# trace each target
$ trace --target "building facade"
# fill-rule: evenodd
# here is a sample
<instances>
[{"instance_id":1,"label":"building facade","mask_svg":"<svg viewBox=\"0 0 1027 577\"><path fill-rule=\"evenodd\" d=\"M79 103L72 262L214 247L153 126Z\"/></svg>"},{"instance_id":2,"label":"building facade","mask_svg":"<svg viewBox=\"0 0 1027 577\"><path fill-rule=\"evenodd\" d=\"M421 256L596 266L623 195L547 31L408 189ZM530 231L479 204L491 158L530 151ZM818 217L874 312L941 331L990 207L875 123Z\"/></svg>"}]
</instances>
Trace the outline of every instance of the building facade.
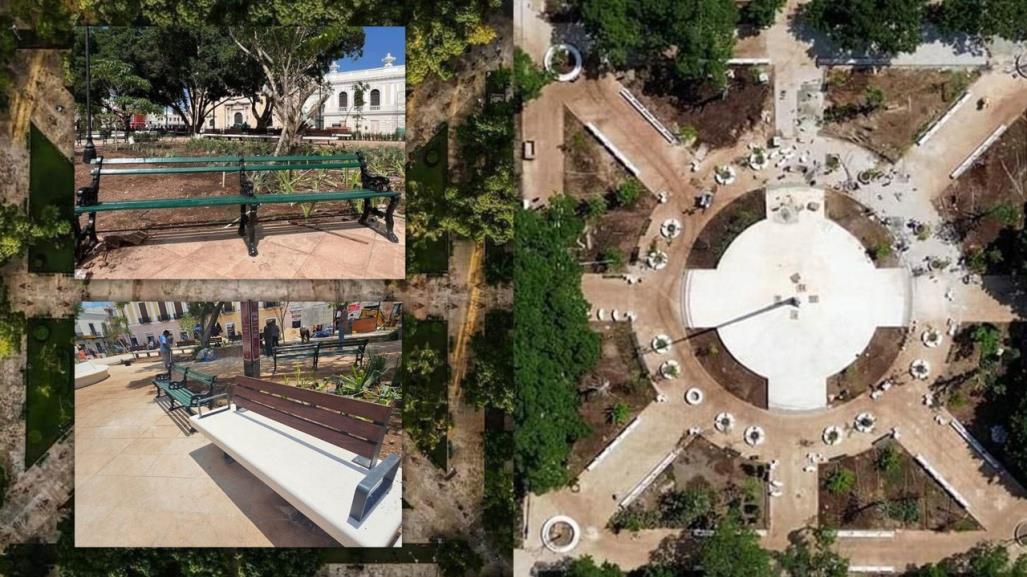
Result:
<instances>
[{"instance_id":1,"label":"building facade","mask_svg":"<svg viewBox=\"0 0 1027 577\"><path fill-rule=\"evenodd\" d=\"M339 71L337 62L333 62L329 71L325 74L326 90L331 93L326 96L323 90L311 96L305 105L311 126L318 129L339 128L367 134L384 135L401 134L405 132L406 98L405 65L394 65L395 58L389 54L383 60L382 66L368 69ZM226 101L217 106L204 120L204 129L224 130L244 126L252 128L257 124L249 98L237 97ZM272 119L272 128L281 128L277 118ZM323 97L325 101L319 110L313 109ZM262 100L257 107L261 112L265 104Z\"/></svg>"},{"instance_id":2,"label":"building facade","mask_svg":"<svg viewBox=\"0 0 1027 577\"><path fill-rule=\"evenodd\" d=\"M76 348L97 356L111 354L124 345L110 336L110 329L113 317L117 313L113 307L99 308L92 307L82 310L75 319L75 342Z\"/></svg>"},{"instance_id":3,"label":"building facade","mask_svg":"<svg viewBox=\"0 0 1027 577\"><path fill-rule=\"evenodd\" d=\"M178 341L191 339L191 335L181 327L179 321L187 312L189 306L184 302L162 302L129 302L122 309L127 320L127 324L130 335L130 345L134 347L157 348L159 336L164 330L168 330Z\"/></svg>"}]
</instances>

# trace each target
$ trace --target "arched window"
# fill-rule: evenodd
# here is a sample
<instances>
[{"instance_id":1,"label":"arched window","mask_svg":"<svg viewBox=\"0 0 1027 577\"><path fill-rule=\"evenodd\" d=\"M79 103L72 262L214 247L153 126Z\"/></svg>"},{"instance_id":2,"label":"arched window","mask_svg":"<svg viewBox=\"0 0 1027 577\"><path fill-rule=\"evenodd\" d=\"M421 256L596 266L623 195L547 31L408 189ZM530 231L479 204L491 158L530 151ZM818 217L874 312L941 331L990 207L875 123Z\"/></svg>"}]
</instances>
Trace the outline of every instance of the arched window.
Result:
<instances>
[{"instance_id":1,"label":"arched window","mask_svg":"<svg viewBox=\"0 0 1027 577\"><path fill-rule=\"evenodd\" d=\"M241 112L235 112L234 116L233 117L233 122L236 127L241 126L243 123L243 116Z\"/></svg>"},{"instance_id":2,"label":"arched window","mask_svg":"<svg viewBox=\"0 0 1027 577\"><path fill-rule=\"evenodd\" d=\"M339 93L338 98L338 106L340 110L344 110L348 108L348 93L344 91Z\"/></svg>"},{"instance_id":3,"label":"arched window","mask_svg":"<svg viewBox=\"0 0 1027 577\"><path fill-rule=\"evenodd\" d=\"M380 92L377 88L370 91L370 105L373 110L380 106Z\"/></svg>"}]
</instances>

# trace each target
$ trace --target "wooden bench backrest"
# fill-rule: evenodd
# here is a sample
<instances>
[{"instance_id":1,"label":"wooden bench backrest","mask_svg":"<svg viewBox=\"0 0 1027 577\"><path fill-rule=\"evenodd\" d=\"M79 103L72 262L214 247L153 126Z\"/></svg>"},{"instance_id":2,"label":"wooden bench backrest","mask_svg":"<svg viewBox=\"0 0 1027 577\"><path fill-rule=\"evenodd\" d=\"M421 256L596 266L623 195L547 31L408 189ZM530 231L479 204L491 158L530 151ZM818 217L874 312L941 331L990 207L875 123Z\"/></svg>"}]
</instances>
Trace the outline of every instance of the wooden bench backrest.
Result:
<instances>
[{"instance_id":1,"label":"wooden bench backrest","mask_svg":"<svg viewBox=\"0 0 1027 577\"><path fill-rule=\"evenodd\" d=\"M373 466L387 429L392 410L390 407L331 394L308 390L244 376L235 378L232 400L238 407L253 411L271 419L367 458Z\"/></svg>"}]
</instances>

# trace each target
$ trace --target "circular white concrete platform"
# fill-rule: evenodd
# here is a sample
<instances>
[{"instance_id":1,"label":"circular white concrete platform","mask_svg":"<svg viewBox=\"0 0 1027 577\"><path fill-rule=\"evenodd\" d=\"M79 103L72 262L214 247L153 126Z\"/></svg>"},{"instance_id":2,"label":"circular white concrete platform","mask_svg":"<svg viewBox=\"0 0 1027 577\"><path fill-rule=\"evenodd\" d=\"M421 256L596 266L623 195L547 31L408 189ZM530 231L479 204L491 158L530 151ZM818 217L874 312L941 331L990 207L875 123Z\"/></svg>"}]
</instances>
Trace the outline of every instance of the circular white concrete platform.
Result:
<instances>
[{"instance_id":1,"label":"circular white concrete platform","mask_svg":"<svg viewBox=\"0 0 1027 577\"><path fill-rule=\"evenodd\" d=\"M724 253L715 270L687 270L683 294L686 325L692 328L716 328L725 346L738 361L768 380L768 405L770 409L807 410L827 406L826 379L850 365L866 347L877 328L907 325L912 277L905 269L876 269L859 240L823 214L823 191L802 188L768 191L768 217L742 232Z\"/></svg>"},{"instance_id":2,"label":"circular white concrete platform","mask_svg":"<svg viewBox=\"0 0 1027 577\"><path fill-rule=\"evenodd\" d=\"M108 366L100 363L94 363L90 361L75 364L75 388L79 388L91 385L106 379L109 375L109 370Z\"/></svg>"}]
</instances>

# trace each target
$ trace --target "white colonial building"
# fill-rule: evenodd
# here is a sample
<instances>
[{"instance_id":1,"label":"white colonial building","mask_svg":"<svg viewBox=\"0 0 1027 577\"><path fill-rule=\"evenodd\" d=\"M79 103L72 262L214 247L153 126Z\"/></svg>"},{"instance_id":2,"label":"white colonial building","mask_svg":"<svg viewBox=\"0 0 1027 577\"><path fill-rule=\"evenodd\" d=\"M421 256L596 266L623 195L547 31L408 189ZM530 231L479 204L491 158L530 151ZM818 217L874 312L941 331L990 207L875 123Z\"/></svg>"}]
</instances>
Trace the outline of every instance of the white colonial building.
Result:
<instances>
[{"instance_id":1,"label":"white colonial building","mask_svg":"<svg viewBox=\"0 0 1027 577\"><path fill-rule=\"evenodd\" d=\"M405 65L394 65L395 57L388 53L382 60L382 66L368 69L340 71L336 60L325 75L327 95L322 91L316 93L309 98L305 106L312 127L319 129L332 128L345 128L352 132L379 135L402 135L405 131L405 98L406 94L405 75ZM241 97L230 99L216 107L205 119L203 128L220 130L235 128L245 125L251 128L257 125L249 99ZM321 98L326 98L320 111L313 109ZM271 127L280 128L279 122L274 118ZM264 110L264 105L260 102L257 110Z\"/></svg>"}]
</instances>

